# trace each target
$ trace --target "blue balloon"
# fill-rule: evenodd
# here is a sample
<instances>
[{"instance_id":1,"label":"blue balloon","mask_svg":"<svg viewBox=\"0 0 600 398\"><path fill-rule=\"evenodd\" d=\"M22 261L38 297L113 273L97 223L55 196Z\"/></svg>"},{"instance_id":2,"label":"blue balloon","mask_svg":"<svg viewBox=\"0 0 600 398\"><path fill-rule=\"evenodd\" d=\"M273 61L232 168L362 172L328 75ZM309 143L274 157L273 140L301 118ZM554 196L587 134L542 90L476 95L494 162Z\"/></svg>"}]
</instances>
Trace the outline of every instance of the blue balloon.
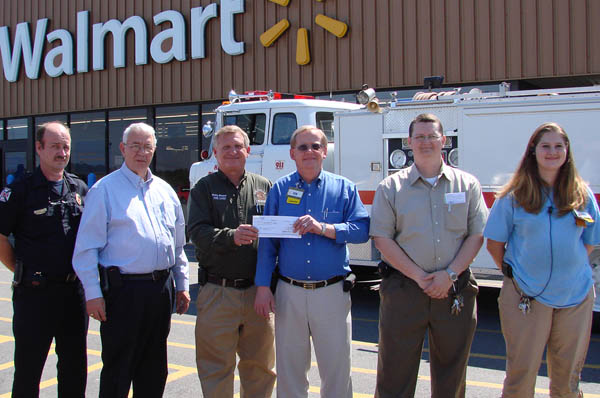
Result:
<instances>
[{"instance_id":1,"label":"blue balloon","mask_svg":"<svg viewBox=\"0 0 600 398\"><path fill-rule=\"evenodd\" d=\"M87 183L88 187L92 187L93 185L96 181L96 176L94 173L90 172L87 177Z\"/></svg>"}]
</instances>

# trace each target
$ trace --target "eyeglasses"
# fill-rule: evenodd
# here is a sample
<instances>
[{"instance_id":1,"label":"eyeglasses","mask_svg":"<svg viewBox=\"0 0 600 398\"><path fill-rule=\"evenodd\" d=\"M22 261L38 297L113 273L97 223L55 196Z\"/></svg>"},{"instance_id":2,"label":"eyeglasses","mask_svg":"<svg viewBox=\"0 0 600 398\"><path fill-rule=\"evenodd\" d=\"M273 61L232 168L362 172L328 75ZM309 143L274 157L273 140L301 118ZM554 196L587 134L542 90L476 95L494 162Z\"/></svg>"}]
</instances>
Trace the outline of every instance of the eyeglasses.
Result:
<instances>
[{"instance_id":1,"label":"eyeglasses","mask_svg":"<svg viewBox=\"0 0 600 398\"><path fill-rule=\"evenodd\" d=\"M440 135L420 135L418 136L413 136L412 139L413 140L417 142L422 143L428 141L432 142L440 139L443 137Z\"/></svg>"},{"instance_id":2,"label":"eyeglasses","mask_svg":"<svg viewBox=\"0 0 600 398\"><path fill-rule=\"evenodd\" d=\"M310 146L306 144L302 144L297 146L296 149L302 152L305 152L311 149L314 151L318 151L325 147L324 146L324 145L318 143L314 143L310 145Z\"/></svg>"},{"instance_id":3,"label":"eyeglasses","mask_svg":"<svg viewBox=\"0 0 600 398\"><path fill-rule=\"evenodd\" d=\"M152 153L155 149L155 147L151 145L131 144L123 144L133 150L135 152L140 152L143 148L144 153Z\"/></svg>"}]
</instances>

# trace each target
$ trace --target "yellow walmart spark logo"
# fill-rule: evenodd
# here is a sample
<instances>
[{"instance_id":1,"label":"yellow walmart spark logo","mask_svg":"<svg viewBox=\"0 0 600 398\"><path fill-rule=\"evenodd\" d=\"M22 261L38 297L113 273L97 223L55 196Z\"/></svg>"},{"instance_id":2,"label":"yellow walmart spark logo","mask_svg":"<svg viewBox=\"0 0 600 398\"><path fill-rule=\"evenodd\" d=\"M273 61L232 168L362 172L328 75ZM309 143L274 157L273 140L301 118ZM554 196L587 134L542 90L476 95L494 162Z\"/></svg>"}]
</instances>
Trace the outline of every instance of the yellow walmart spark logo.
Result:
<instances>
[{"instance_id":1,"label":"yellow walmart spark logo","mask_svg":"<svg viewBox=\"0 0 600 398\"><path fill-rule=\"evenodd\" d=\"M315 23L325 29L332 34L340 38L344 37L347 32L348 28L347 24L332 18L326 16L322 14L317 14L315 18ZM306 28L299 28L297 34L296 59L297 64L302 65L307 65L310 61L310 51L308 39L308 32ZM289 28L290 24L287 19L282 19L260 35L260 41L264 47L269 47ZM286 7L289 5L290 0L268 0L274 3ZM316 0L321 2L324 0Z\"/></svg>"}]
</instances>

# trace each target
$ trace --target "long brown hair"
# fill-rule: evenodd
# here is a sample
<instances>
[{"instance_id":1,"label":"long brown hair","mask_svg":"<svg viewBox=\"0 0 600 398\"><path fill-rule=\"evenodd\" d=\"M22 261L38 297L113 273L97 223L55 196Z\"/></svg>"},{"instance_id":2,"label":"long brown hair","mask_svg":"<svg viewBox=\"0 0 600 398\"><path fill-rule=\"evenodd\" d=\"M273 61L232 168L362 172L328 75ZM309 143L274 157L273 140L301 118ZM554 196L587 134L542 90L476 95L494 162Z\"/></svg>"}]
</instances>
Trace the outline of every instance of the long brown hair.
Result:
<instances>
[{"instance_id":1,"label":"long brown hair","mask_svg":"<svg viewBox=\"0 0 600 398\"><path fill-rule=\"evenodd\" d=\"M561 216L573 210L583 207L587 200L587 191L586 184L579 175L575 166L569 139L563 128L556 123L551 122L543 124L536 129L530 138L524 154L516 171L508 183L502 187L501 191L496 196L500 198L512 193L519 206L529 213L539 213L545 201L544 189L546 186L539 173L537 161L535 155L535 149L544 134L548 132L554 132L562 136L567 152L565 162L560 168L553 187L553 201Z\"/></svg>"}]
</instances>

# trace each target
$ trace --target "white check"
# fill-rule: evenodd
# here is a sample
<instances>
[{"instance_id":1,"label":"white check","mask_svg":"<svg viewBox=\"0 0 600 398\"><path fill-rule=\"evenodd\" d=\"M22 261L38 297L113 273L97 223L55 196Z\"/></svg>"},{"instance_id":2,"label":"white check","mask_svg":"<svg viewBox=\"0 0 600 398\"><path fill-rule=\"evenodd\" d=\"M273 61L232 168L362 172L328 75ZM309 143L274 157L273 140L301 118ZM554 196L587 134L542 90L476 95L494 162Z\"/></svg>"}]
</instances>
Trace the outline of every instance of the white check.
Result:
<instances>
[{"instance_id":1,"label":"white check","mask_svg":"<svg viewBox=\"0 0 600 398\"><path fill-rule=\"evenodd\" d=\"M293 232L293 225L298 218L299 217L287 216L253 216L253 226L259 230L259 238L301 238L300 234Z\"/></svg>"}]
</instances>

